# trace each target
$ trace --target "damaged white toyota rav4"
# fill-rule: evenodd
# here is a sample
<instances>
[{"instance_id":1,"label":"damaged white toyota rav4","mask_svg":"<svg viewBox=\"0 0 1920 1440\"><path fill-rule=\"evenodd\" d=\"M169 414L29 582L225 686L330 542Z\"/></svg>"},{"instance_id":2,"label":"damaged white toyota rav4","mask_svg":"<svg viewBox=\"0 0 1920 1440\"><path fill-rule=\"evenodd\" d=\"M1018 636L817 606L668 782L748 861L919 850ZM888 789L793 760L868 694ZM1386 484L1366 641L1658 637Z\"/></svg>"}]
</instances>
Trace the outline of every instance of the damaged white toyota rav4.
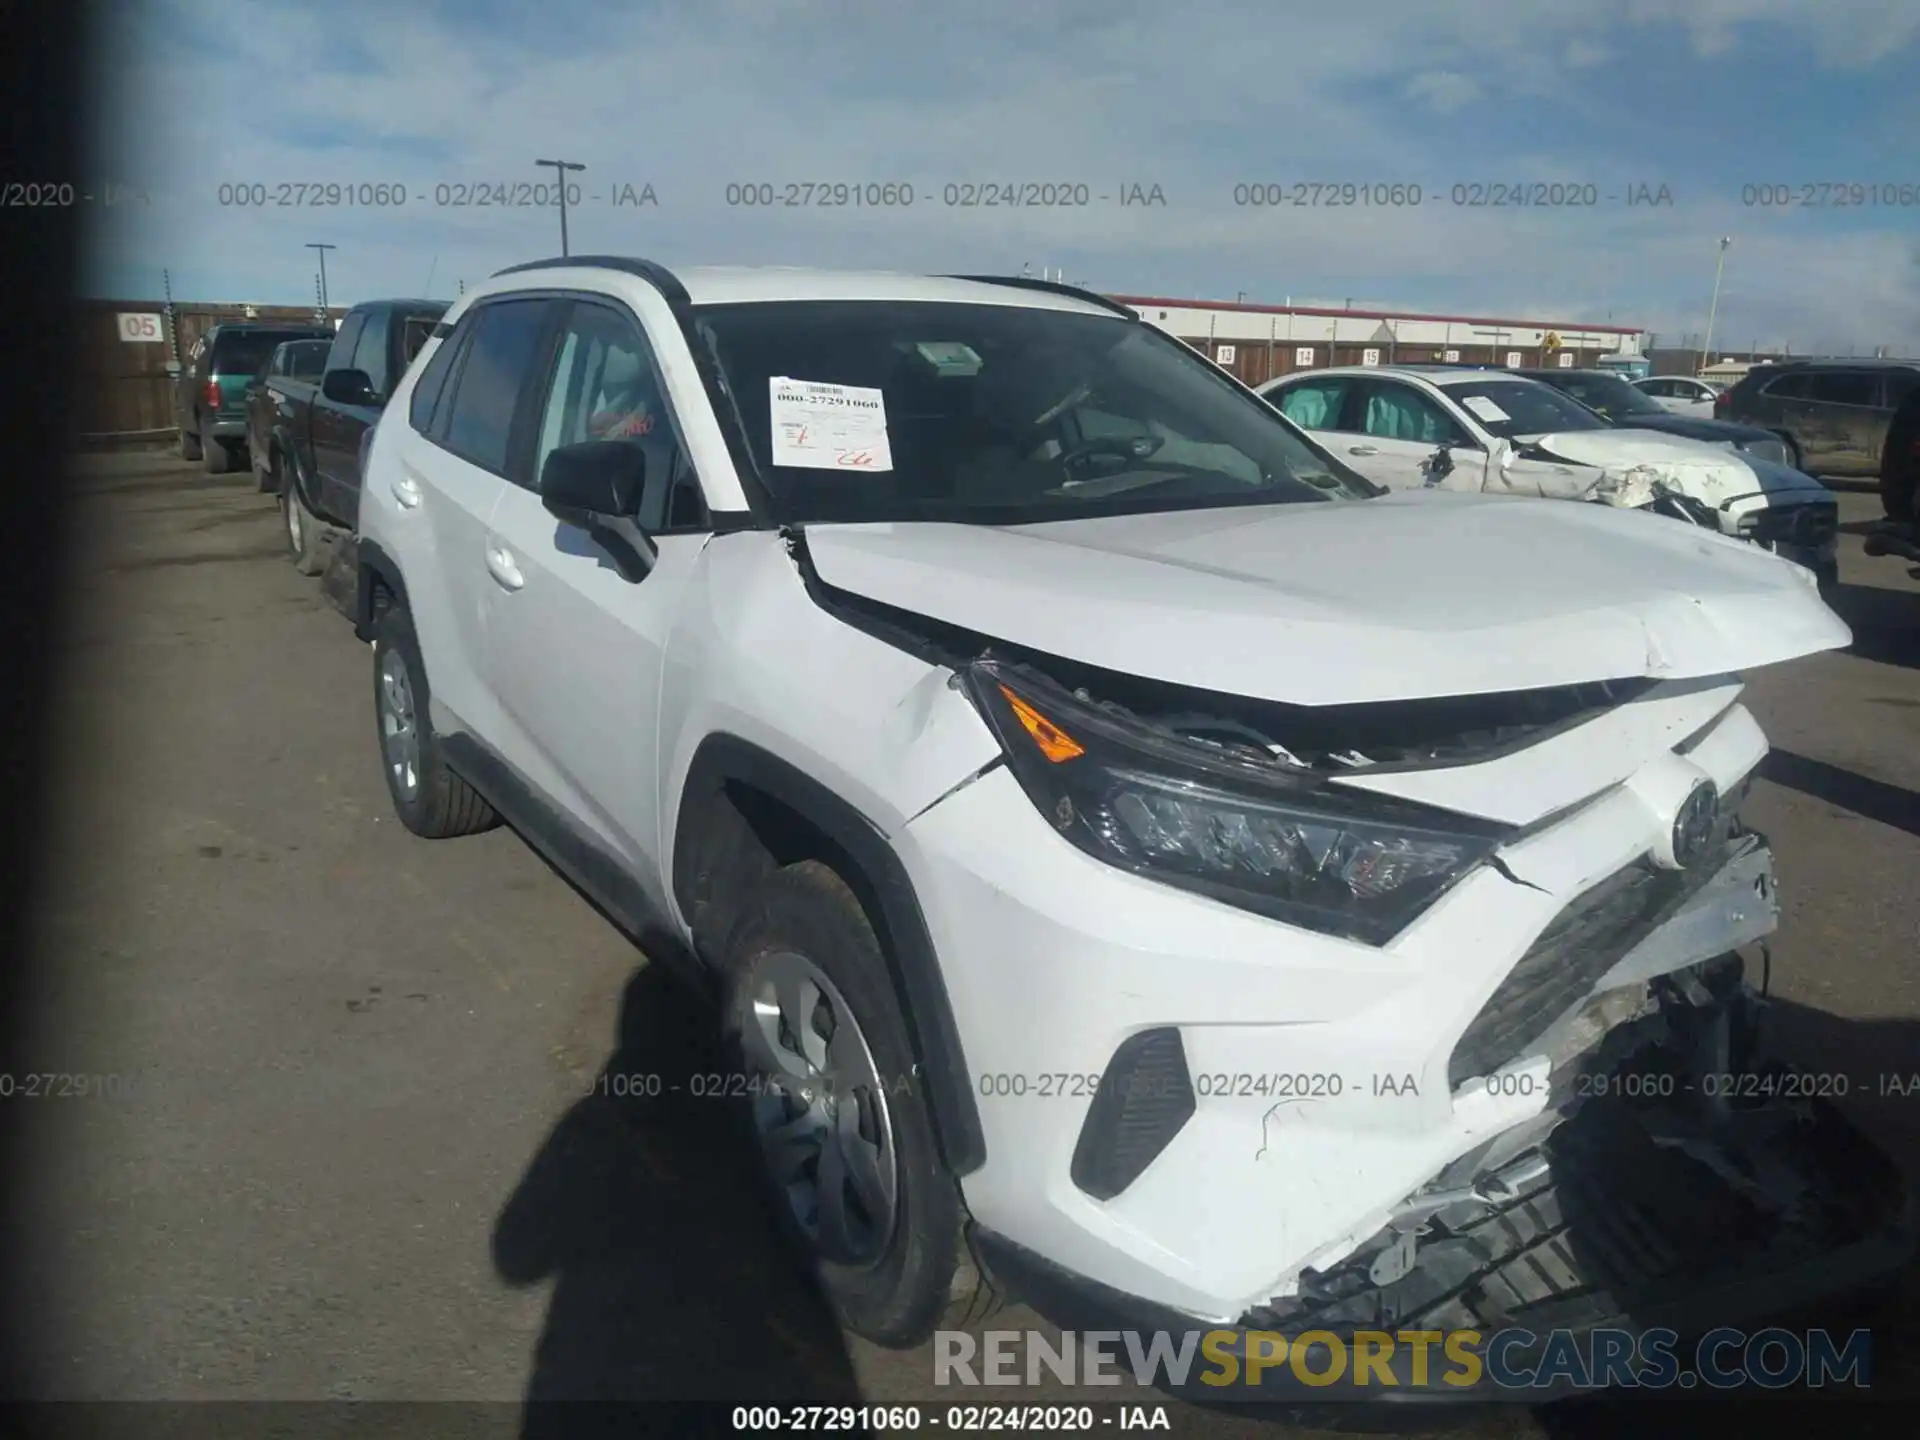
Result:
<instances>
[{"instance_id":1,"label":"damaged white toyota rav4","mask_svg":"<svg viewBox=\"0 0 1920 1440\"><path fill-rule=\"evenodd\" d=\"M454 306L390 404L369 453L358 547L360 633L373 642L379 738L394 805L416 834L447 837L507 820L657 957L683 954L723 984L774 1196L852 1330L896 1346L923 1340L952 1304L1003 1293L1131 1328L1238 1322L1276 1330L1593 1324L1812 1297L1872 1275L1906 1245L1905 1195L1886 1161L1818 1099L1717 1082L1758 1065L1741 955L1777 921L1771 851L1740 819L1740 796L1767 744L1741 700L1741 672L1849 642L1804 570L1734 539L1605 508L1427 491L1383 493L1202 357L1098 296L1029 280L664 268L639 260L573 257L503 271Z\"/></svg>"}]
</instances>

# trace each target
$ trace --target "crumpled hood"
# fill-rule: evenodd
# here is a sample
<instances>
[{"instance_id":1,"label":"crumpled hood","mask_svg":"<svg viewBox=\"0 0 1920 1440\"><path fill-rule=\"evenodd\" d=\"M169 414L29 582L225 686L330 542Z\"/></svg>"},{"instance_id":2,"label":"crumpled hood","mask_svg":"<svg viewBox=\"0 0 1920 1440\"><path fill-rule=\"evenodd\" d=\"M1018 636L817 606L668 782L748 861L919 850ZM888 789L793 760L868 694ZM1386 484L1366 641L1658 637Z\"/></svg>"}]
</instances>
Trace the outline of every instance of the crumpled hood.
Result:
<instances>
[{"instance_id":1,"label":"crumpled hood","mask_svg":"<svg viewBox=\"0 0 1920 1440\"><path fill-rule=\"evenodd\" d=\"M1652 502L1654 481L1662 482L1717 509L1750 496L1742 511L1778 504L1800 504L1836 498L1823 485L1791 467L1732 451L1714 443L1639 429L1612 429L1531 436L1525 443L1553 457L1603 472L1591 488L1591 498L1632 509ZM1526 488L1518 475L1511 484L1516 489Z\"/></svg>"},{"instance_id":2,"label":"crumpled hood","mask_svg":"<svg viewBox=\"0 0 1920 1440\"><path fill-rule=\"evenodd\" d=\"M1622 513L1608 507L1414 490L1363 501L1304 503L1063 521L1014 527L935 523L809 525L804 533L813 566L827 585L993 638L1111 670L1191 687L1297 704L1339 704L1509 691L1632 677L1684 678L1725 674L1847 645L1852 637L1800 568L1746 544L1657 516Z\"/></svg>"}]
</instances>

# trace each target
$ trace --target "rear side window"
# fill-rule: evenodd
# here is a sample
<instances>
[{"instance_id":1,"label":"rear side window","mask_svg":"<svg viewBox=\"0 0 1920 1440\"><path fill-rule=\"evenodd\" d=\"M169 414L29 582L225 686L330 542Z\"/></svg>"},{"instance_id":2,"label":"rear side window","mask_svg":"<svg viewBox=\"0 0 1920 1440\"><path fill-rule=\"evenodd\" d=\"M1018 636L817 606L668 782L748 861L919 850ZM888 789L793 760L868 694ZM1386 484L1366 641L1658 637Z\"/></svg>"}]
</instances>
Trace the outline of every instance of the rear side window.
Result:
<instances>
[{"instance_id":1,"label":"rear side window","mask_svg":"<svg viewBox=\"0 0 1920 1440\"><path fill-rule=\"evenodd\" d=\"M322 374L331 342L323 340L307 340L288 345L284 353L284 373L299 379L316 379Z\"/></svg>"},{"instance_id":2,"label":"rear side window","mask_svg":"<svg viewBox=\"0 0 1920 1440\"><path fill-rule=\"evenodd\" d=\"M1761 392L1770 398L1795 399L1806 398L1811 376L1804 372L1777 377L1761 387Z\"/></svg>"},{"instance_id":3,"label":"rear side window","mask_svg":"<svg viewBox=\"0 0 1920 1440\"><path fill-rule=\"evenodd\" d=\"M1811 377L1810 398L1816 402L1860 406L1873 406L1876 401L1876 378L1871 372L1855 371L1832 371L1815 374Z\"/></svg>"},{"instance_id":4,"label":"rear side window","mask_svg":"<svg viewBox=\"0 0 1920 1440\"><path fill-rule=\"evenodd\" d=\"M436 406L445 387L461 342L473 330L470 318L458 327L455 333L446 338L428 361L419 381L412 392L409 410L409 422L414 430L424 435L430 434Z\"/></svg>"},{"instance_id":5,"label":"rear side window","mask_svg":"<svg viewBox=\"0 0 1920 1440\"><path fill-rule=\"evenodd\" d=\"M548 300L502 301L484 306L475 317L474 331L451 398L444 439L445 448L496 474L505 474L509 440L516 407L534 366L536 351L552 307Z\"/></svg>"}]
</instances>

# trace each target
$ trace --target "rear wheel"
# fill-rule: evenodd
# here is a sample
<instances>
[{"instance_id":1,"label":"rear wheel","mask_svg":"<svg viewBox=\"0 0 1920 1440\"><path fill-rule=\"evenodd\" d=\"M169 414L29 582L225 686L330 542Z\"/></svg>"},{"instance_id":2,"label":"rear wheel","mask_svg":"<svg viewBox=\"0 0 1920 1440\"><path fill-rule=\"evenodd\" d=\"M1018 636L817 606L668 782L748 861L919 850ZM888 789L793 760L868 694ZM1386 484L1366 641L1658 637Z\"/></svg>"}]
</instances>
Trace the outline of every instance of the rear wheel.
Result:
<instances>
[{"instance_id":1,"label":"rear wheel","mask_svg":"<svg viewBox=\"0 0 1920 1440\"><path fill-rule=\"evenodd\" d=\"M744 1109L759 1149L775 1215L799 1254L810 1260L844 1325L875 1343L903 1349L924 1341L949 1310L962 1253L962 1215L957 1184L940 1159L909 1039L877 937L853 891L833 868L809 859L764 878L747 899L721 950L729 987L728 1024L749 1097Z\"/></svg>"},{"instance_id":2,"label":"rear wheel","mask_svg":"<svg viewBox=\"0 0 1920 1440\"><path fill-rule=\"evenodd\" d=\"M280 486L280 502L290 555L299 574L310 576L319 575L325 567L324 532L322 525L306 505L296 482L288 475Z\"/></svg>"},{"instance_id":3,"label":"rear wheel","mask_svg":"<svg viewBox=\"0 0 1920 1440\"><path fill-rule=\"evenodd\" d=\"M183 427L178 431L178 452L181 458L188 461L195 461L202 459L202 442L197 430L191 431Z\"/></svg>"},{"instance_id":4,"label":"rear wheel","mask_svg":"<svg viewBox=\"0 0 1920 1440\"><path fill-rule=\"evenodd\" d=\"M448 768L430 718L430 693L417 639L407 609L394 604L376 622L374 648L374 694L383 772L396 813L410 832L425 838L447 838L486 831L499 823L497 813L467 782Z\"/></svg>"},{"instance_id":5,"label":"rear wheel","mask_svg":"<svg viewBox=\"0 0 1920 1440\"><path fill-rule=\"evenodd\" d=\"M232 468L233 458L225 443L208 432L202 434L200 447L203 453L203 465L208 474L225 474Z\"/></svg>"}]
</instances>

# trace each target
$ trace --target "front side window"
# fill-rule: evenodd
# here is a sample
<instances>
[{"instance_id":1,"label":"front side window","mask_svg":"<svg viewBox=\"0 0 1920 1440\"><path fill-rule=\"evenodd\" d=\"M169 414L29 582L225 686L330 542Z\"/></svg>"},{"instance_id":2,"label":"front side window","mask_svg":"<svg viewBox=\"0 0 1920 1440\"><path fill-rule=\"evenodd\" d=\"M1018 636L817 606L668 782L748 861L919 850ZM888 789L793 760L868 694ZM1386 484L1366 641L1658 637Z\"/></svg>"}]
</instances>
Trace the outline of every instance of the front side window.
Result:
<instances>
[{"instance_id":1,"label":"front side window","mask_svg":"<svg viewBox=\"0 0 1920 1440\"><path fill-rule=\"evenodd\" d=\"M1800 399L1808 397L1812 376L1805 372L1799 372L1778 377L1764 387L1763 392L1768 398L1785 399Z\"/></svg>"},{"instance_id":2,"label":"front side window","mask_svg":"<svg viewBox=\"0 0 1920 1440\"><path fill-rule=\"evenodd\" d=\"M640 445L647 455L649 476L665 481L673 469L675 446L653 353L634 322L604 305L577 304L564 324L542 418L531 478L536 482L547 456L557 448L594 440L621 440Z\"/></svg>"},{"instance_id":3,"label":"front side window","mask_svg":"<svg viewBox=\"0 0 1920 1440\"><path fill-rule=\"evenodd\" d=\"M550 302L543 300L520 300L489 303L475 311L473 332L451 396L443 443L446 448L474 464L500 475L505 473L510 432L521 389L530 377L536 349L549 316Z\"/></svg>"},{"instance_id":4,"label":"front side window","mask_svg":"<svg viewBox=\"0 0 1920 1440\"><path fill-rule=\"evenodd\" d=\"M334 369L353 369L357 345L366 321L365 311L348 315L341 324L330 349Z\"/></svg>"},{"instance_id":5,"label":"front side window","mask_svg":"<svg viewBox=\"0 0 1920 1440\"><path fill-rule=\"evenodd\" d=\"M1608 429L1608 421L1553 387L1536 381L1497 377L1446 384L1443 392L1491 435L1509 440L1552 433Z\"/></svg>"},{"instance_id":6,"label":"front side window","mask_svg":"<svg viewBox=\"0 0 1920 1440\"><path fill-rule=\"evenodd\" d=\"M1883 407L1891 409L1897 408L1920 387L1920 371L1894 369L1886 372L1883 377L1883 394L1880 402Z\"/></svg>"},{"instance_id":7,"label":"front side window","mask_svg":"<svg viewBox=\"0 0 1920 1440\"><path fill-rule=\"evenodd\" d=\"M1432 399L1409 386L1395 383L1375 382L1368 385L1362 431L1370 437L1436 444L1459 444L1467 438L1460 428Z\"/></svg>"},{"instance_id":8,"label":"front side window","mask_svg":"<svg viewBox=\"0 0 1920 1440\"><path fill-rule=\"evenodd\" d=\"M374 395L384 397L388 392L390 377L389 345L390 311L375 309L367 313L365 322L354 351L350 367L367 374Z\"/></svg>"},{"instance_id":9,"label":"front side window","mask_svg":"<svg viewBox=\"0 0 1920 1440\"><path fill-rule=\"evenodd\" d=\"M937 519L1002 524L1168 509L1358 498L1377 492L1194 351L1142 322L1050 307L913 301L809 301L707 306L695 311L693 340L713 354L726 386L718 403L736 415L780 521Z\"/></svg>"}]
</instances>

